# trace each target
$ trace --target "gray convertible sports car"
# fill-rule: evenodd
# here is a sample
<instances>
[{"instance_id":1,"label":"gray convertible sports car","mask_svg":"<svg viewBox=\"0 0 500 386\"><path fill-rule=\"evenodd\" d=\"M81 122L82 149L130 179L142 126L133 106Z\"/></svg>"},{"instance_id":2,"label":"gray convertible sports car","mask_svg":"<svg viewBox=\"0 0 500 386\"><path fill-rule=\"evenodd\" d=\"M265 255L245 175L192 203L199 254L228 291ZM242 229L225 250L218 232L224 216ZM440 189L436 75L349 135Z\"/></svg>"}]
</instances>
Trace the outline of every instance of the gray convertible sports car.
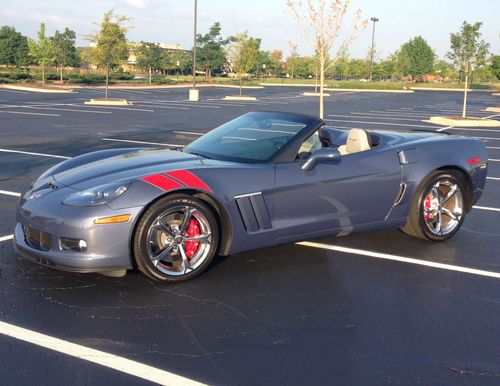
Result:
<instances>
[{"instance_id":1,"label":"gray convertible sports car","mask_svg":"<svg viewBox=\"0 0 500 386\"><path fill-rule=\"evenodd\" d=\"M187 280L201 273L216 254L225 255L309 238L385 228L401 228L406 234L433 241L443 241L454 235L483 191L487 172L487 154L481 140L428 132L372 131L359 129L343 130L325 127L324 121L315 117L298 114L273 112L250 112L226 123L183 148L163 149L136 148L105 150L79 156L56 165L44 173L23 192L19 202L14 240L16 251L22 256L48 266L76 272L96 272L117 276L124 275L127 269L136 267L153 279L172 282Z\"/></svg>"}]
</instances>

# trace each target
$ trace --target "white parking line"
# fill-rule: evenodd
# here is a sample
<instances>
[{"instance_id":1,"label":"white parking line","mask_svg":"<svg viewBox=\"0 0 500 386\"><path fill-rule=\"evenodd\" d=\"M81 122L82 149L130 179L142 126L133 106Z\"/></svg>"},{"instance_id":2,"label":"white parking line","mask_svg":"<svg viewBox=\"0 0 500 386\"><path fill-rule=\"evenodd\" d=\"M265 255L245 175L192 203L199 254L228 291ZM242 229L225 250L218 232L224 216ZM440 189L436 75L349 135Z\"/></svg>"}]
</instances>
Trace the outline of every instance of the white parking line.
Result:
<instances>
[{"instance_id":1,"label":"white parking line","mask_svg":"<svg viewBox=\"0 0 500 386\"><path fill-rule=\"evenodd\" d=\"M78 112L88 113L101 114L112 114L112 112L103 111L99 111L79 109L63 108L59 107L60 106L70 106L70 104L38 104L33 106L31 101L29 105L4 105L0 106L2 108L17 108L24 109L47 110L54 110L59 111ZM53 107L57 105L58 107Z\"/></svg>"},{"instance_id":2,"label":"white parking line","mask_svg":"<svg viewBox=\"0 0 500 386\"><path fill-rule=\"evenodd\" d=\"M500 178L496 177L486 177L487 179L492 180L500 181Z\"/></svg>"},{"instance_id":3,"label":"white parking line","mask_svg":"<svg viewBox=\"0 0 500 386\"><path fill-rule=\"evenodd\" d=\"M199 136L203 136L205 134L203 133L194 132L184 131L173 131L173 133L189 135Z\"/></svg>"},{"instance_id":4,"label":"white parking line","mask_svg":"<svg viewBox=\"0 0 500 386\"><path fill-rule=\"evenodd\" d=\"M406 124L392 123L382 122L360 121L344 120L338 119L323 119L326 121L338 122L355 123L371 124L378 125L402 126L409 127L415 127L422 128L433 129L437 126L431 125L414 125ZM328 116L335 117L335 115L334 115L330 115Z\"/></svg>"},{"instance_id":5,"label":"white parking line","mask_svg":"<svg viewBox=\"0 0 500 386\"><path fill-rule=\"evenodd\" d=\"M484 210L489 211L500 212L500 209L498 208L489 207L477 206L473 206L474 209Z\"/></svg>"},{"instance_id":6,"label":"white parking line","mask_svg":"<svg viewBox=\"0 0 500 386\"><path fill-rule=\"evenodd\" d=\"M2 242L6 241L11 240L13 239L13 235L11 234L12 235L8 235L0 237L0 242Z\"/></svg>"},{"instance_id":7,"label":"white parking line","mask_svg":"<svg viewBox=\"0 0 500 386\"><path fill-rule=\"evenodd\" d=\"M0 321L0 334L38 346L106 367L152 382L163 385L171 385L175 386L186 385L202 385L202 384L188 378L135 361L102 351L94 349L40 333L24 328Z\"/></svg>"},{"instance_id":8,"label":"white parking line","mask_svg":"<svg viewBox=\"0 0 500 386\"><path fill-rule=\"evenodd\" d=\"M1 190L0 189L0 194L11 196L18 197L20 197L21 194L16 192Z\"/></svg>"},{"instance_id":9,"label":"white parking line","mask_svg":"<svg viewBox=\"0 0 500 386\"><path fill-rule=\"evenodd\" d=\"M373 119L371 118L380 119L390 120L405 121L412 121L421 122L421 118L411 118L407 117L403 118L390 116L373 115L362 113L357 113L357 115L343 115L335 114L330 116L341 117L349 118L366 119ZM362 116L358 116L362 114L364 115Z\"/></svg>"},{"instance_id":10,"label":"white parking line","mask_svg":"<svg viewBox=\"0 0 500 386\"><path fill-rule=\"evenodd\" d=\"M488 159L488 161L496 162L500 162L500 159Z\"/></svg>"},{"instance_id":11,"label":"white parking line","mask_svg":"<svg viewBox=\"0 0 500 386\"><path fill-rule=\"evenodd\" d=\"M488 271L466 267L429 261L406 257L358 249L313 242L300 242L295 244L304 246L335 251L344 253L353 254L401 262L435 268L472 274L500 279L500 273L496 272Z\"/></svg>"},{"instance_id":12,"label":"white parking line","mask_svg":"<svg viewBox=\"0 0 500 386\"><path fill-rule=\"evenodd\" d=\"M62 156L58 155L48 154L31 152L16 150L15 150L0 148L0 152L12 153L16 153L29 155L33 155L45 157L55 158L66 159L70 159L71 157Z\"/></svg>"},{"instance_id":13,"label":"white parking line","mask_svg":"<svg viewBox=\"0 0 500 386\"><path fill-rule=\"evenodd\" d=\"M134 101L134 105L136 106L143 107L153 107L157 109L163 109L182 110L189 110L189 108L187 107L181 107L183 106L177 107L165 105L161 105L145 104L135 103Z\"/></svg>"},{"instance_id":14,"label":"white parking line","mask_svg":"<svg viewBox=\"0 0 500 386\"><path fill-rule=\"evenodd\" d=\"M487 149L491 149L500 150L500 147L496 147L492 146L494 147L486 147Z\"/></svg>"},{"instance_id":15,"label":"white parking line","mask_svg":"<svg viewBox=\"0 0 500 386\"><path fill-rule=\"evenodd\" d=\"M11 114L31 115L40 116L45 116L60 117L60 114L39 113L21 112L16 111L12 111L0 110L0 113Z\"/></svg>"},{"instance_id":16,"label":"white parking line","mask_svg":"<svg viewBox=\"0 0 500 386\"><path fill-rule=\"evenodd\" d=\"M162 143L150 142L131 140L116 139L110 138L102 138L103 141L111 141L118 142L133 143L144 144L157 145L166 146L181 147L185 147L185 145L172 144Z\"/></svg>"},{"instance_id":17,"label":"white parking line","mask_svg":"<svg viewBox=\"0 0 500 386\"><path fill-rule=\"evenodd\" d=\"M441 132L445 130L454 128L454 126L448 126L446 127L435 130L438 132Z\"/></svg>"},{"instance_id":18,"label":"white parking line","mask_svg":"<svg viewBox=\"0 0 500 386\"><path fill-rule=\"evenodd\" d=\"M106 106L88 105L84 105L72 104L72 106L83 107L99 108L112 109L124 110L131 111L150 112L154 112L154 110L148 109L138 109L131 106L129 107Z\"/></svg>"}]
</instances>

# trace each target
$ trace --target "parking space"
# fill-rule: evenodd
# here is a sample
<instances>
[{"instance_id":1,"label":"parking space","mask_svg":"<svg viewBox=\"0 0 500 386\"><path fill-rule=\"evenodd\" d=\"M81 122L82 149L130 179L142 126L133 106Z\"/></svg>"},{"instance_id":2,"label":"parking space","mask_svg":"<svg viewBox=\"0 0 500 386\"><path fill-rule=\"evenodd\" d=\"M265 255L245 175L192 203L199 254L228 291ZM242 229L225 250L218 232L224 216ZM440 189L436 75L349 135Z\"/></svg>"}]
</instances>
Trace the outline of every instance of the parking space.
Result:
<instances>
[{"instance_id":1,"label":"parking space","mask_svg":"<svg viewBox=\"0 0 500 386\"><path fill-rule=\"evenodd\" d=\"M201 102L188 102L186 88L158 89L111 89L110 96L129 99L134 105L126 107L90 106L83 101L103 95L101 88L83 88L72 94L38 94L0 89L0 345L0 384L44 383L61 384L149 383L168 378L173 385L195 381L217 385L328 384L498 384L500 373L500 337L497 330L500 318L500 198L500 129L444 127L422 122L431 116L461 114L462 93L446 92L389 93L336 91L326 98L327 124L334 127L391 130L431 130L482 138L488 150L489 166L487 185L480 201L467 217L461 231L447 243L432 244L406 236L397 230L381 231L297 243L217 259L209 271L192 281L179 285L158 285L135 271L120 279L55 271L26 261L14 255L11 243L17 196L40 173L64 159L92 151L118 147L143 147L184 146L212 128L249 110L287 111L317 114L317 98L301 96L302 88L271 87L245 90L245 94L257 97L256 102L226 101L223 96L238 94L237 88L201 88ZM500 120L500 115L484 111L486 107L498 105L499 98L485 92L472 92L469 97L469 115ZM71 369L72 379L60 375L60 366ZM21 343L16 334L32 337Z\"/></svg>"}]
</instances>

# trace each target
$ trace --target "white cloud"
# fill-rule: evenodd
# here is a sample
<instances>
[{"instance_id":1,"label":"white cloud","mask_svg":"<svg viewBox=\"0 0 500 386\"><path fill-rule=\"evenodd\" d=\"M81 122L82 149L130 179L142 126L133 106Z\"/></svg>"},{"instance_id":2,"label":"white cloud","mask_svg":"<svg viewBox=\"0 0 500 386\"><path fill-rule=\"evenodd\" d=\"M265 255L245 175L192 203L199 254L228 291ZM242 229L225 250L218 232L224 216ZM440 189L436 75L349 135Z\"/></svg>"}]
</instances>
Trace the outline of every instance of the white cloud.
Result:
<instances>
[{"instance_id":1,"label":"white cloud","mask_svg":"<svg viewBox=\"0 0 500 386\"><path fill-rule=\"evenodd\" d=\"M146 1L144 0L124 0L125 3L131 6L138 8L144 8L146 4L145 5Z\"/></svg>"}]
</instances>

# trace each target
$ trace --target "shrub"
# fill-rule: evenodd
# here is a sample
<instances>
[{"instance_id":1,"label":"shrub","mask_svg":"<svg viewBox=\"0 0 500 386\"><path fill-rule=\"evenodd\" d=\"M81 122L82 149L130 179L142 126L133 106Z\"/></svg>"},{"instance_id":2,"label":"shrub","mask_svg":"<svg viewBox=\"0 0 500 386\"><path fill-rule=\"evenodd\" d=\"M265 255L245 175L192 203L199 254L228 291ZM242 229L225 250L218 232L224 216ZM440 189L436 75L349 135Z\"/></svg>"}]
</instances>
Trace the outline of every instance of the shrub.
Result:
<instances>
[{"instance_id":1,"label":"shrub","mask_svg":"<svg viewBox=\"0 0 500 386\"><path fill-rule=\"evenodd\" d=\"M120 72L111 73L110 75L110 79L115 80L132 80L135 76L135 75L129 72L124 72L118 71Z\"/></svg>"}]
</instances>

